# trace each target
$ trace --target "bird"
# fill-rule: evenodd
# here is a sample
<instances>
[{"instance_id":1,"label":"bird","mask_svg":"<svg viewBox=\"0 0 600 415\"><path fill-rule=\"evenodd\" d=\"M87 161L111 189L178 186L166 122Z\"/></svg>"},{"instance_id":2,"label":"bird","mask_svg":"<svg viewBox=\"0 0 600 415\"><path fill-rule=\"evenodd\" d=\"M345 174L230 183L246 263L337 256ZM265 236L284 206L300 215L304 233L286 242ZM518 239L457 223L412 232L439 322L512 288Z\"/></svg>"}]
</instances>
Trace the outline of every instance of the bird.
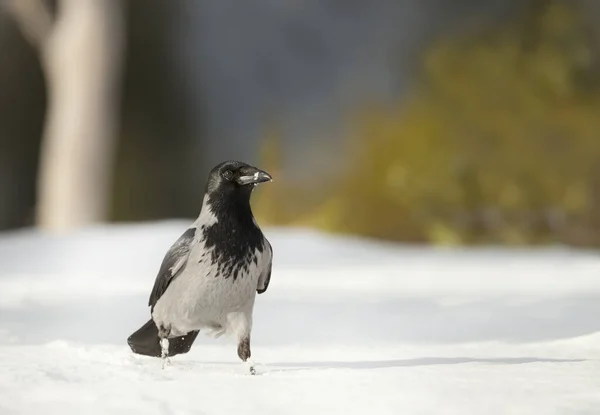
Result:
<instances>
[{"instance_id":1,"label":"bird","mask_svg":"<svg viewBox=\"0 0 600 415\"><path fill-rule=\"evenodd\" d=\"M257 374L254 365L249 362L251 355L250 341L253 319L253 311L256 295L265 293L270 285L273 253L272 247L254 218L250 202L253 189L260 184L273 181L270 173L243 162L231 160L222 162L211 169L208 176L201 208L197 218L168 249L159 268L148 302L151 316L150 320L128 337L127 342L133 353L161 358L164 367L171 357L189 352L200 331L216 338L224 334L236 337L238 357L249 366L250 374Z\"/></svg>"}]
</instances>

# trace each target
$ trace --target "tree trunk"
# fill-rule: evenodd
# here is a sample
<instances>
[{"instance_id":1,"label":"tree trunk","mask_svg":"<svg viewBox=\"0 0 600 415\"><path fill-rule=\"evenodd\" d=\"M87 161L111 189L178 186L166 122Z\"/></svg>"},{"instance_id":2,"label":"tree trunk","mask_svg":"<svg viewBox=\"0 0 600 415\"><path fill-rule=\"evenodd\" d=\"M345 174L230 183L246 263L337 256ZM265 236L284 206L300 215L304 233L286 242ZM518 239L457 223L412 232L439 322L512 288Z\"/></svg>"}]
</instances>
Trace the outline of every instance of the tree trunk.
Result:
<instances>
[{"instance_id":1,"label":"tree trunk","mask_svg":"<svg viewBox=\"0 0 600 415\"><path fill-rule=\"evenodd\" d=\"M123 8L121 0L59 0L58 14L48 39L40 43L40 52L48 89L48 104L41 148L38 178L38 192L36 218L38 227L49 230L65 230L104 221L108 215L117 123L123 49Z\"/></svg>"}]
</instances>

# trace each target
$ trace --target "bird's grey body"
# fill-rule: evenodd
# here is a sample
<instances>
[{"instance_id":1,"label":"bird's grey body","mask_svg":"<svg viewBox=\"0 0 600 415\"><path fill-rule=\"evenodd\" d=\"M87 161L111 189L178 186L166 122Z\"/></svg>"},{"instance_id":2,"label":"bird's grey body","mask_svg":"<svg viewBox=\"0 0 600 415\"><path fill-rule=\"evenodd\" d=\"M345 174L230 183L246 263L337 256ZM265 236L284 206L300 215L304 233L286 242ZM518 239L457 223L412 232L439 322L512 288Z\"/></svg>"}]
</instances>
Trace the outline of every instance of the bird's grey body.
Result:
<instances>
[{"instance_id":1,"label":"bird's grey body","mask_svg":"<svg viewBox=\"0 0 600 415\"><path fill-rule=\"evenodd\" d=\"M200 216L190 229L194 230L194 237L187 241L189 248L177 260L173 269L177 275L155 305L152 314L153 319L158 326L169 330L169 337L181 336L191 331L198 330L217 337L223 334L233 334L240 340L249 335L252 327L252 314L257 290L264 288L264 279L270 267L272 253L270 245L265 237L260 250L256 248L247 252L242 262L236 264L240 273L235 280L229 276L234 269L212 261L211 251L215 247L207 247L202 232L202 227L210 227L218 222L218 218L212 213L210 204L206 197ZM177 247L175 253L182 252L181 247ZM236 234L232 231L231 238L237 238Z\"/></svg>"},{"instance_id":2,"label":"bird's grey body","mask_svg":"<svg viewBox=\"0 0 600 415\"><path fill-rule=\"evenodd\" d=\"M214 168L210 174L205 195L199 217L174 243L164 257L149 298L152 319L128 338L129 345L135 353L164 358L189 351L199 331L217 337L228 333L236 337L238 344L238 356L245 362L250 356L250 339L252 328L255 297L267 290L271 278L272 248L255 221L250 208L250 195L257 184L271 180L270 176L265 172L241 162L224 162Z\"/></svg>"}]
</instances>

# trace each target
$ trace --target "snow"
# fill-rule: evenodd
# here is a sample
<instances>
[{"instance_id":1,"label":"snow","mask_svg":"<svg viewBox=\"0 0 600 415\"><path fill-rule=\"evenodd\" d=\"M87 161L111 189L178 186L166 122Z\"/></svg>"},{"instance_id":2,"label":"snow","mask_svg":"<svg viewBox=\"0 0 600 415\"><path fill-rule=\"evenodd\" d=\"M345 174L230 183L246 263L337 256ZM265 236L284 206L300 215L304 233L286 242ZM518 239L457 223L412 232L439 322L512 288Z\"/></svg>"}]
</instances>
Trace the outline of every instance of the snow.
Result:
<instances>
[{"instance_id":1,"label":"snow","mask_svg":"<svg viewBox=\"0 0 600 415\"><path fill-rule=\"evenodd\" d=\"M597 253L556 247L544 249L511 249L493 248L461 249L408 246L330 236L303 229L267 229L275 254L272 283L266 293L257 297L252 345L253 357L260 375L250 377L238 359L234 340L200 337L189 354L172 358L172 364L163 371L159 360L131 354L124 339L148 319L147 298L165 251L189 224L183 220L158 223L96 227L62 237L25 230L0 235L0 414L268 414L525 414L597 414L600 407L600 257Z\"/></svg>"}]
</instances>

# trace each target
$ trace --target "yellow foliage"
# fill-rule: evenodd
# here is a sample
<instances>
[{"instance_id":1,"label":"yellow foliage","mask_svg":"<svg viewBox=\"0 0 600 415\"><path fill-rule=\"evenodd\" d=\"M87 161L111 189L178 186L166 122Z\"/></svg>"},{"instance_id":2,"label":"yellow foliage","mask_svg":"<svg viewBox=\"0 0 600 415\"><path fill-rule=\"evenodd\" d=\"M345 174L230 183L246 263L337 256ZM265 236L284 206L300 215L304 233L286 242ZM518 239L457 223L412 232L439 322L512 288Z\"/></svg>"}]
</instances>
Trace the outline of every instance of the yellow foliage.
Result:
<instances>
[{"instance_id":1,"label":"yellow foliage","mask_svg":"<svg viewBox=\"0 0 600 415\"><path fill-rule=\"evenodd\" d=\"M515 244L550 241L590 244L600 240L581 230L600 220L600 194L594 194L592 174L599 174L594 168L600 160L600 93L594 86L584 81L594 77L593 57L599 54L588 41L585 26L577 14L560 1L555 1L532 20L534 24L525 31L513 23L482 38L475 34L439 41L424 53L421 80L412 93L394 108L365 110L354 119L356 135L354 158L320 204L290 219L329 230L395 240L451 243L489 242ZM534 44L524 48L524 37L538 39ZM292 194L284 203L299 203Z\"/></svg>"},{"instance_id":2,"label":"yellow foliage","mask_svg":"<svg viewBox=\"0 0 600 415\"><path fill-rule=\"evenodd\" d=\"M278 184L282 179L283 171L282 166L283 162L283 158L281 146L281 133L273 126L266 136L260 156L261 160L261 167L270 173L274 179L274 182L268 186L261 186L260 189L254 197L257 200L254 202L257 219L261 222L266 221L271 224L281 224L290 219L286 213L286 205L279 202L282 188Z\"/></svg>"}]
</instances>

